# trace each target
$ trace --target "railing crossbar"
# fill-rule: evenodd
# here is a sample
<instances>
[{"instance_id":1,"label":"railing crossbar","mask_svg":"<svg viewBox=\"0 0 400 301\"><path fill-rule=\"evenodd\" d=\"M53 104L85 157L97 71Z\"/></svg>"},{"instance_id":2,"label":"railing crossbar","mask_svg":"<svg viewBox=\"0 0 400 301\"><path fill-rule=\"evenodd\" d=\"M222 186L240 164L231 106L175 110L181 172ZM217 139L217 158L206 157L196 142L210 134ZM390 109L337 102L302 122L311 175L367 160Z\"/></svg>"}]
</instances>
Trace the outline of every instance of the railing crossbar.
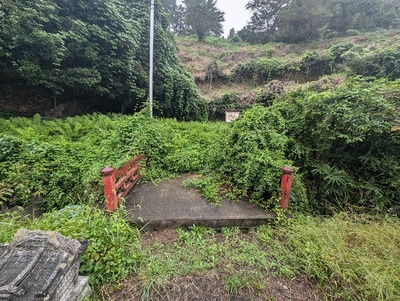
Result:
<instances>
[{"instance_id":1,"label":"railing crossbar","mask_svg":"<svg viewBox=\"0 0 400 301\"><path fill-rule=\"evenodd\" d=\"M106 208L108 212L112 211L116 211L120 198L125 197L136 183L140 177L140 173L138 161L144 159L144 155L140 155L135 157L131 159L118 169L115 169L111 167L107 167L103 168L100 172L102 174L104 187L104 193L106 201Z\"/></svg>"}]
</instances>

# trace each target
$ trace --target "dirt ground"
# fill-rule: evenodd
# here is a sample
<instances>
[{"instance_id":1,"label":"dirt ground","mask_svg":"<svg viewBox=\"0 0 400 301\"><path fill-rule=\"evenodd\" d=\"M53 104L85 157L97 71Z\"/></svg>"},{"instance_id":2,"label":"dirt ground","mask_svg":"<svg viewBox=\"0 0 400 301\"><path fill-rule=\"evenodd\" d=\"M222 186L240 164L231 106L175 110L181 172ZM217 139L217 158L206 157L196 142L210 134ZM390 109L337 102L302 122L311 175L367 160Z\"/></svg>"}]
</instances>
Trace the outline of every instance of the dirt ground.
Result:
<instances>
[{"instance_id":1,"label":"dirt ground","mask_svg":"<svg viewBox=\"0 0 400 301\"><path fill-rule=\"evenodd\" d=\"M115 292L102 292L102 300L109 300L128 301L143 300L142 297L146 296L145 300L157 301L161 300L182 301L248 301L252 300L257 301L306 301L313 301L324 300L322 292L314 285L306 279L299 279L293 280L274 277L269 277L265 283L265 290L259 291L245 288L239 290L234 294L229 295L221 280L222 276L218 275L201 275L181 277L176 277L171 280L163 287L155 287L148 291L144 291L140 279L135 275L124 280ZM146 233L143 237L143 247L151 246L155 243L160 243L165 245L174 243L177 239L177 231L166 229L159 231L151 231Z\"/></svg>"},{"instance_id":2,"label":"dirt ground","mask_svg":"<svg viewBox=\"0 0 400 301\"><path fill-rule=\"evenodd\" d=\"M181 301L248 301L252 300L257 301L313 301L324 300L321 293L317 290L313 288L311 284L306 281L292 281L285 279L274 278L272 277L267 280L265 291L260 292L248 289L241 289L235 294L229 295L221 281L217 277L203 276L188 276L186 277L177 277L173 279L164 287L151 290L147 300L156 301L162 300ZM142 295L145 294L139 280L133 277L124 281L118 291L108 296L108 300L129 301L141 300Z\"/></svg>"}]
</instances>

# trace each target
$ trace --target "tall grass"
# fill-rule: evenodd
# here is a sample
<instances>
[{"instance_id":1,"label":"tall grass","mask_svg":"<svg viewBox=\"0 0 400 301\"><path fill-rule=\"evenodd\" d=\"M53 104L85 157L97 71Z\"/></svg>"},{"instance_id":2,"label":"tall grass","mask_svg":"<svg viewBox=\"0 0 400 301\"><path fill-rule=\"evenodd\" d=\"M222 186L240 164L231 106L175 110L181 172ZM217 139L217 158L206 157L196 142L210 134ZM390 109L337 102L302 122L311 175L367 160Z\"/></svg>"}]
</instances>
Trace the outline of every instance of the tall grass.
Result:
<instances>
[{"instance_id":1,"label":"tall grass","mask_svg":"<svg viewBox=\"0 0 400 301\"><path fill-rule=\"evenodd\" d=\"M223 228L220 233L214 230L192 225L188 231L177 229L176 238L164 243L156 242L152 245L142 245L138 229L132 228L123 220L123 210L107 218L101 211L85 205L68 207L60 211L52 211L35 220L31 220L12 213L0 215L0 243L9 241L14 233L20 228L51 230L57 231L66 236L78 239L87 238L91 244L83 256L81 273L90 275L91 282L96 288L105 283L111 284L122 279L132 273L137 273L144 288L164 286L175 277L195 275L204 277L219 276L229 294L235 295L241 288L248 288L260 294L266 291L265 284L271 276L298 279L310 278L320 289L326 300L393 301L400 300L400 221L393 218L340 214L330 218L321 218L297 216L288 223L271 226L262 226L245 234L236 228Z\"/></svg>"},{"instance_id":2,"label":"tall grass","mask_svg":"<svg viewBox=\"0 0 400 301\"><path fill-rule=\"evenodd\" d=\"M330 218L321 218L297 216L287 224L266 225L251 230L247 235L236 228L222 228L221 232L193 225L187 230L177 229L176 238L166 244L157 242L143 249L145 257L136 271L144 287L153 287L156 293L159 287L167 287L168 283L176 277L195 275L205 277L217 277L224 283L227 293L235 295L242 289L249 288L262 296L268 293L267 284L271 276L283 279L287 285L292 285L288 279L309 279L314 285L315 292L325 300L368 301L400 301L400 220L387 217L355 216L340 214Z\"/></svg>"},{"instance_id":3,"label":"tall grass","mask_svg":"<svg viewBox=\"0 0 400 301\"><path fill-rule=\"evenodd\" d=\"M293 224L284 231L285 240L284 245L293 253L287 257L293 267L297 267L298 272L307 274L317 282L325 291L327 295L334 297L341 297L347 300L362 300L391 301L400 300L400 220L387 217L382 218L358 215L354 216L342 213L331 218L309 218Z\"/></svg>"}]
</instances>

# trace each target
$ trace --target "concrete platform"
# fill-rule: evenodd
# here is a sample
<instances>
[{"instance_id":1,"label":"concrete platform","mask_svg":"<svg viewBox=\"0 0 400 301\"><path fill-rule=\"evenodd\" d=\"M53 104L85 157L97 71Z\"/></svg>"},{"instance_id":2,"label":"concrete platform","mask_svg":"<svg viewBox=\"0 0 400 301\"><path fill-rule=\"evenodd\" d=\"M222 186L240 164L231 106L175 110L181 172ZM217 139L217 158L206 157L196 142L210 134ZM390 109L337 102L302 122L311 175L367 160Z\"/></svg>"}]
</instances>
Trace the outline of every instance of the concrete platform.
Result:
<instances>
[{"instance_id":1,"label":"concrete platform","mask_svg":"<svg viewBox=\"0 0 400 301\"><path fill-rule=\"evenodd\" d=\"M195 224L213 228L232 227L250 228L264 224L275 219L275 214L266 212L255 204L245 201L233 202L226 200L221 200L221 206L217 207L207 202L193 189L183 187L181 183L189 177L187 176L182 176L171 180L163 182L156 186L151 183L143 183L136 186L126 198L125 207L132 215L132 221L138 225L153 229L168 228L187 227Z\"/></svg>"}]
</instances>

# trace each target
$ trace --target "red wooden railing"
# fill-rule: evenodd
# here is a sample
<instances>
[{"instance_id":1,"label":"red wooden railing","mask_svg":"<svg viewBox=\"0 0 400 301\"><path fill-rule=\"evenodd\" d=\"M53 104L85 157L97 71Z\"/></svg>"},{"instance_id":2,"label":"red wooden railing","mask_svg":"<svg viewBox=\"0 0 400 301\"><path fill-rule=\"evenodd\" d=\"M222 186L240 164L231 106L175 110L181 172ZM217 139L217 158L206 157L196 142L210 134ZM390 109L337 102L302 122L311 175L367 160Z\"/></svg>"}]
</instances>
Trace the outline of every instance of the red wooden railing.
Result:
<instances>
[{"instance_id":1,"label":"red wooden railing","mask_svg":"<svg viewBox=\"0 0 400 301\"><path fill-rule=\"evenodd\" d=\"M100 172L102 176L104 188L104 194L106 201L106 208L108 212L116 211L119 203L120 198L125 197L136 183L140 176L140 172L138 162L145 157L141 155L133 158L117 169L108 166L102 169ZM279 204L281 208L285 210L288 209L294 170L287 166L282 167L283 174L281 180L281 194L279 198Z\"/></svg>"},{"instance_id":2,"label":"red wooden railing","mask_svg":"<svg viewBox=\"0 0 400 301\"><path fill-rule=\"evenodd\" d=\"M102 177L104 188L104 194L106 201L106 208L108 212L116 211L119 202L121 198L125 197L136 183L140 176L140 172L138 162L145 157L141 155L133 158L117 169L108 166L104 168L100 171Z\"/></svg>"},{"instance_id":3,"label":"red wooden railing","mask_svg":"<svg viewBox=\"0 0 400 301\"><path fill-rule=\"evenodd\" d=\"M289 200L291 191L291 188L293 180L293 176L294 170L289 167L290 166L285 166L282 168L283 174L281 180L281 186L282 192L279 198L279 202L281 209L287 209L289 204Z\"/></svg>"}]
</instances>

